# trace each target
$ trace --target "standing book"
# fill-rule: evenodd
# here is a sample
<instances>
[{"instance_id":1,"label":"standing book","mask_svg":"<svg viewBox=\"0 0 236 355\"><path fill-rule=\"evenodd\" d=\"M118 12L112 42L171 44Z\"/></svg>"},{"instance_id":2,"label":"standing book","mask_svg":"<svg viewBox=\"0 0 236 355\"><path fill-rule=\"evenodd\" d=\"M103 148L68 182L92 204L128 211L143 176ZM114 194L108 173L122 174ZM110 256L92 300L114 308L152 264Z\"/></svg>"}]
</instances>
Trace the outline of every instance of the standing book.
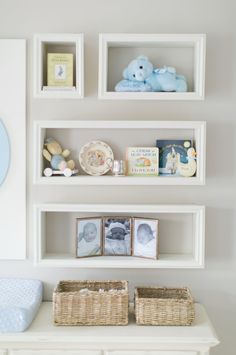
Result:
<instances>
[{"instance_id":1,"label":"standing book","mask_svg":"<svg viewBox=\"0 0 236 355\"><path fill-rule=\"evenodd\" d=\"M130 147L128 148L127 149L126 155L127 165L127 174L131 176L158 176L159 156L159 152L158 148L152 147Z\"/></svg>"},{"instance_id":2,"label":"standing book","mask_svg":"<svg viewBox=\"0 0 236 355\"><path fill-rule=\"evenodd\" d=\"M52 87L54 86L59 87L73 87L73 54L71 53L48 53L47 60L47 85Z\"/></svg>"},{"instance_id":3,"label":"standing book","mask_svg":"<svg viewBox=\"0 0 236 355\"><path fill-rule=\"evenodd\" d=\"M160 175L179 176L179 163L188 163L187 154L188 149L192 146L192 140L156 140L156 145L159 149L159 171Z\"/></svg>"}]
</instances>

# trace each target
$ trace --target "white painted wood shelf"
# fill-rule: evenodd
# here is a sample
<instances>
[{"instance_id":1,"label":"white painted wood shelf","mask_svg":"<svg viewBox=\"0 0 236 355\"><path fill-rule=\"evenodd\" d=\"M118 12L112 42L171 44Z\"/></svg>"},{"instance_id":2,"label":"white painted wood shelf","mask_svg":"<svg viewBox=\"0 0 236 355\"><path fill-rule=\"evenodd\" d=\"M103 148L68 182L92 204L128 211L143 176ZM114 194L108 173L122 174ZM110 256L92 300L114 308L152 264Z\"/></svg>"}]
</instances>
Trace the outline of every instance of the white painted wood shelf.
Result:
<instances>
[{"instance_id":1,"label":"white painted wood shelf","mask_svg":"<svg viewBox=\"0 0 236 355\"><path fill-rule=\"evenodd\" d=\"M34 184L51 185L122 185L134 186L143 185L151 186L160 185L205 185L205 179L206 139L206 123L203 121L80 121L74 120L64 121L49 120L51 121L36 121L34 127ZM197 152L197 171L196 176L188 178L184 177L172 177L168 176L148 177L133 177L129 176L121 177L115 177L110 175L98 176L99 177L86 175L79 166L78 158L80 149L82 145L94 139L102 140L109 144L114 152L115 159L125 159L125 151L128 146L155 146L157 139L192 139ZM68 178L63 176L51 177L47 177L43 176L43 171L45 167L45 162L42 155L42 152L45 139L51 136L56 139L62 144L63 148L69 148L72 152L71 157L75 160L79 169L79 175Z\"/></svg>"},{"instance_id":2,"label":"white painted wood shelf","mask_svg":"<svg viewBox=\"0 0 236 355\"><path fill-rule=\"evenodd\" d=\"M98 94L100 99L127 100L203 100L205 96L205 67L206 45L206 38L205 34L128 34L130 33L112 34L100 34L99 39L99 83ZM177 69L177 73L185 75L188 85L188 92L115 92L114 87L122 78L122 73L129 63L139 55L147 55L155 67L172 66Z\"/></svg>"},{"instance_id":3,"label":"white painted wood shelf","mask_svg":"<svg viewBox=\"0 0 236 355\"><path fill-rule=\"evenodd\" d=\"M9 355L118 355L209 355L211 348L219 344L219 340L203 306L199 304L195 304L196 317L192 326L136 326L134 316L131 312L130 317L129 325L116 327L114 326L54 326L52 314L52 302L44 302L41 307L38 314L29 329L22 333L8 334L0 334L0 354Z\"/></svg>"},{"instance_id":4,"label":"white painted wood shelf","mask_svg":"<svg viewBox=\"0 0 236 355\"><path fill-rule=\"evenodd\" d=\"M35 237L34 246L34 265L46 267L101 268L203 268L205 256L205 210L204 206L192 205L119 205L112 204L108 205L103 204L99 205L89 204L80 205L76 204L45 204L34 206L34 224L35 228L34 233ZM135 216L157 218L159 221L159 260L153 260L134 257L114 256L107 256L84 258L75 258L76 244L76 236L75 234L76 218L81 217L91 217L93 216ZM63 224L63 228L59 227Z\"/></svg>"},{"instance_id":5,"label":"white painted wood shelf","mask_svg":"<svg viewBox=\"0 0 236 355\"><path fill-rule=\"evenodd\" d=\"M34 79L34 97L37 98L60 99L82 99L84 96L84 36L82 33L78 34L71 34L67 33L59 34L36 34L34 37L34 73L33 71ZM55 87L55 90L43 90L43 86L47 86L47 53L71 53L74 55L73 68L73 83L74 89L59 89Z\"/></svg>"}]
</instances>

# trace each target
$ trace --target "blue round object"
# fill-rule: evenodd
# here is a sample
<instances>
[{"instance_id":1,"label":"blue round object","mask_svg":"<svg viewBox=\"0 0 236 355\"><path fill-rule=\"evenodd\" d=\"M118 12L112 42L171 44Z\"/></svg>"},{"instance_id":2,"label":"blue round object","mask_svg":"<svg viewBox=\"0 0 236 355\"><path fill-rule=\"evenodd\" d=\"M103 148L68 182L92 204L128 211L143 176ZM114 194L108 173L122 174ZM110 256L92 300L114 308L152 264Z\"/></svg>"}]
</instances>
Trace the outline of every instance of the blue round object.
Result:
<instances>
[{"instance_id":1,"label":"blue round object","mask_svg":"<svg viewBox=\"0 0 236 355\"><path fill-rule=\"evenodd\" d=\"M8 135L5 127L3 123L0 118L0 185L1 185L6 177L8 170L10 162L10 144Z\"/></svg>"}]
</instances>

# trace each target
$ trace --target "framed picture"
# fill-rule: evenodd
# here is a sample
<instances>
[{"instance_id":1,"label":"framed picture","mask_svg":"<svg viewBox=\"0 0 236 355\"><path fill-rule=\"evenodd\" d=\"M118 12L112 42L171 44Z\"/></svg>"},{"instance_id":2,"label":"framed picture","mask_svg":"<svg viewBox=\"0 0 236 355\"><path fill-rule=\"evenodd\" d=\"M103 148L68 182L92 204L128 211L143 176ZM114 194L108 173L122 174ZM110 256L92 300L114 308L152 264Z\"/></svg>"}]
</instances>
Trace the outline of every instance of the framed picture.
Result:
<instances>
[{"instance_id":1,"label":"framed picture","mask_svg":"<svg viewBox=\"0 0 236 355\"><path fill-rule=\"evenodd\" d=\"M102 255L102 218L98 217L94 217L90 218L77 218L76 221L76 257L81 258L83 257L100 256Z\"/></svg>"},{"instance_id":2,"label":"framed picture","mask_svg":"<svg viewBox=\"0 0 236 355\"><path fill-rule=\"evenodd\" d=\"M133 256L141 257L145 258L158 259L158 220L154 219L134 218L133 221Z\"/></svg>"},{"instance_id":3,"label":"framed picture","mask_svg":"<svg viewBox=\"0 0 236 355\"><path fill-rule=\"evenodd\" d=\"M131 244L132 226L131 217L105 217L103 220L103 249L104 255L124 255L128 256L131 255Z\"/></svg>"}]
</instances>

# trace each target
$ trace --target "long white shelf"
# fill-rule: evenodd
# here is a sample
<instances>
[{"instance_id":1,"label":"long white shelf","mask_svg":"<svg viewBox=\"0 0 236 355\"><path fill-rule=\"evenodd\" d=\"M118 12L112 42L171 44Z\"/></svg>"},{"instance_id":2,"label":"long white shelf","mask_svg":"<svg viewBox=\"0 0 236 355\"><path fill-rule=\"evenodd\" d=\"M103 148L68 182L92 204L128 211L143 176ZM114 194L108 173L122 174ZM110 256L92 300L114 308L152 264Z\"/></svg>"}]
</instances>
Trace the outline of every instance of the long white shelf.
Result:
<instances>
[{"instance_id":1,"label":"long white shelf","mask_svg":"<svg viewBox=\"0 0 236 355\"><path fill-rule=\"evenodd\" d=\"M145 268L149 269L156 268L201 268L198 262L194 260L194 256L190 254L160 254L158 259L156 260L147 259L134 257L124 257L120 256L112 257L106 256L85 258L77 259L73 256L69 254L46 254L43 258L38 264L38 266L49 267L57 267L84 268Z\"/></svg>"},{"instance_id":2,"label":"long white shelf","mask_svg":"<svg viewBox=\"0 0 236 355\"><path fill-rule=\"evenodd\" d=\"M203 268L205 256L205 210L204 206L194 205L141 205L111 204L107 205L103 204L85 204L81 205L75 204L44 204L34 206L34 222L35 248L34 261L36 266L50 267L95 268ZM76 259L75 252L67 250L69 245L75 245L76 238L74 234L75 228L75 221L77 217L108 216L122 216L138 216L158 218L162 231L159 235L159 243L165 244L165 250L159 249L159 258L155 260L146 259L134 257L113 256L104 256ZM59 223L63 224L63 228L60 228ZM59 244L64 243L65 248Z\"/></svg>"},{"instance_id":3,"label":"long white shelf","mask_svg":"<svg viewBox=\"0 0 236 355\"><path fill-rule=\"evenodd\" d=\"M205 180L206 133L206 123L203 121L121 121L80 121L76 120L62 121L51 120L49 121L36 121L34 127L34 183L44 185L115 185L127 186L150 185L205 185ZM115 146L115 159L124 159L125 149L128 145L133 146L155 146L155 140L161 137L165 139L193 139L197 153L197 172L195 177L169 177L165 176L151 177L133 177L129 176L121 177L115 177L110 175L98 176L98 177L86 175L79 168L79 175L70 178L62 177L43 177L44 162L42 155L43 144L48 135L53 135L54 138L65 141L64 148L68 148L72 150L72 158L77 159L81 145L86 143L90 140L99 139L110 142L112 150ZM141 133L145 130L144 134Z\"/></svg>"}]
</instances>

